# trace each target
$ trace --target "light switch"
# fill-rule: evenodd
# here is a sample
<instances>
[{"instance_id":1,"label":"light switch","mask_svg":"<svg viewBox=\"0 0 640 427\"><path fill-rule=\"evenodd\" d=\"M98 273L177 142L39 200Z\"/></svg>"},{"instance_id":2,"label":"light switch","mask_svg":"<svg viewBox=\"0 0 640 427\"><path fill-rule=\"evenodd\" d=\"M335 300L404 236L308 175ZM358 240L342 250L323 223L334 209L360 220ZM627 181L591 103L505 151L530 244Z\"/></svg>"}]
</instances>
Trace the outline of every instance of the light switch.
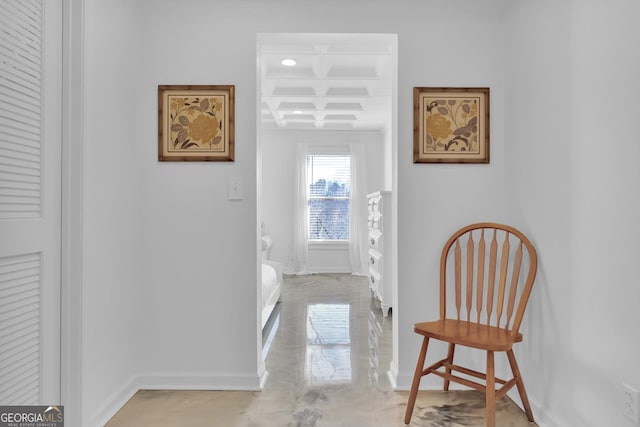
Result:
<instances>
[{"instance_id":1,"label":"light switch","mask_svg":"<svg viewBox=\"0 0 640 427\"><path fill-rule=\"evenodd\" d=\"M228 200L242 200L242 179L239 177L229 177L228 184Z\"/></svg>"}]
</instances>

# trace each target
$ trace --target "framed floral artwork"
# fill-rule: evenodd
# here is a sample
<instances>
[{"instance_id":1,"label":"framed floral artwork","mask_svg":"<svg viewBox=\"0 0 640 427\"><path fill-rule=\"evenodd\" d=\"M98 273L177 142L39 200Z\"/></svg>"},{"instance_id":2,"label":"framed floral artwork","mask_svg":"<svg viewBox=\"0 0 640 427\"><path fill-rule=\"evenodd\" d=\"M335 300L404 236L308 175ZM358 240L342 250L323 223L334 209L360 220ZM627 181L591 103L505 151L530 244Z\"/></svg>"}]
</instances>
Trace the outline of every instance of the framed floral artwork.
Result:
<instances>
[{"instance_id":1,"label":"framed floral artwork","mask_svg":"<svg viewBox=\"0 0 640 427\"><path fill-rule=\"evenodd\" d=\"M234 129L235 85L158 85L158 161L234 161Z\"/></svg>"},{"instance_id":2,"label":"framed floral artwork","mask_svg":"<svg viewBox=\"0 0 640 427\"><path fill-rule=\"evenodd\" d=\"M489 163L490 155L490 131L489 108L490 93L489 88L438 88L414 87L413 97L414 107L414 163Z\"/></svg>"}]
</instances>

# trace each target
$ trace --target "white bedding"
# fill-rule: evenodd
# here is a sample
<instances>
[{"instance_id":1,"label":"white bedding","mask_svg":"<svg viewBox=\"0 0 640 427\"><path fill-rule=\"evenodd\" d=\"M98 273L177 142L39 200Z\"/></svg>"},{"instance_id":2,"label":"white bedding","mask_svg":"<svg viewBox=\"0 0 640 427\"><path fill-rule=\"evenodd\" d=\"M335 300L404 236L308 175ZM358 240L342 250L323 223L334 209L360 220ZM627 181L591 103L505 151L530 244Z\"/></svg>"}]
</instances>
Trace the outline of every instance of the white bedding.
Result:
<instances>
[{"instance_id":1,"label":"white bedding","mask_svg":"<svg viewBox=\"0 0 640 427\"><path fill-rule=\"evenodd\" d=\"M270 298L273 291L278 284L278 280L276 271L273 266L262 262L262 307L265 307Z\"/></svg>"},{"instance_id":2,"label":"white bedding","mask_svg":"<svg viewBox=\"0 0 640 427\"><path fill-rule=\"evenodd\" d=\"M262 238L262 321L262 328L264 328L280 297L282 281L282 267L280 263L269 260L269 251L273 242L269 235L263 235Z\"/></svg>"}]
</instances>

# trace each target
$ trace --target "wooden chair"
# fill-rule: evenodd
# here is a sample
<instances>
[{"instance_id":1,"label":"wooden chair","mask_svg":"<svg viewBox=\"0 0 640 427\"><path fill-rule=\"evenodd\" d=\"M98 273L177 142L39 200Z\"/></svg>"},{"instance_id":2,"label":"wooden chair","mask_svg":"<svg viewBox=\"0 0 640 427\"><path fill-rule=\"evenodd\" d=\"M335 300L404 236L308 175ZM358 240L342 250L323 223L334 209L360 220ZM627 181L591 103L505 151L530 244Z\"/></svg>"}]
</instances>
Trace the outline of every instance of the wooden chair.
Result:
<instances>
[{"instance_id":1,"label":"wooden chair","mask_svg":"<svg viewBox=\"0 0 640 427\"><path fill-rule=\"evenodd\" d=\"M421 378L431 373L444 378L444 391L448 391L450 380L471 387L486 393L486 426L495 427L495 402L516 384L529 422L533 422L533 415L512 347L514 343L522 341L523 337L519 330L523 316L536 275L537 265L537 254L531 242L518 230L509 226L493 223L480 223L467 226L454 233L444 246L440 263L440 320L414 324L414 331L424 337L419 355L405 416L405 425L410 422ZM486 372L480 372L452 364L456 345L466 346L486 351ZM427 349L430 338L449 343L447 357L425 368L424 366ZM506 352L513 375L513 379L506 381L495 377L494 352ZM496 384L500 386L496 391Z\"/></svg>"}]
</instances>

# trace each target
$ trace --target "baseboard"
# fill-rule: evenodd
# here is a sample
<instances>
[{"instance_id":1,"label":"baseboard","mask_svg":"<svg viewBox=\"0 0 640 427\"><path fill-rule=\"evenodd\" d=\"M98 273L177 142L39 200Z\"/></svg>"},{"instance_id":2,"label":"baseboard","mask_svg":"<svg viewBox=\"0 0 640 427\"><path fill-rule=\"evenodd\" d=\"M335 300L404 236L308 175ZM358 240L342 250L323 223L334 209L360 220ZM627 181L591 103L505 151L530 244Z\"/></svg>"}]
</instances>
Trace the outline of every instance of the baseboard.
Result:
<instances>
[{"instance_id":1,"label":"baseboard","mask_svg":"<svg viewBox=\"0 0 640 427\"><path fill-rule=\"evenodd\" d=\"M244 374L230 375L191 374L187 375L157 374L148 374L135 377L109 398L107 403L102 408L92 419L91 426L96 427L102 427L140 390L208 390L231 391L260 391L268 373L264 370L262 375L248 375Z\"/></svg>"},{"instance_id":2,"label":"baseboard","mask_svg":"<svg viewBox=\"0 0 640 427\"><path fill-rule=\"evenodd\" d=\"M153 374L143 375L138 378L139 389L158 390L215 390L238 391L260 391L261 377L257 374L248 375L244 374L229 375L225 374L221 375L199 374L195 373L189 375Z\"/></svg>"},{"instance_id":3,"label":"baseboard","mask_svg":"<svg viewBox=\"0 0 640 427\"><path fill-rule=\"evenodd\" d=\"M397 391L409 391L413 380L413 373L409 374L404 374L397 371L397 367L396 365L395 384L392 390ZM435 390L437 387L430 387L428 383L425 382L429 379L425 378L422 381L420 389L425 390Z\"/></svg>"},{"instance_id":4,"label":"baseboard","mask_svg":"<svg viewBox=\"0 0 640 427\"><path fill-rule=\"evenodd\" d=\"M351 273L350 267L340 266L308 266L308 274L329 274L333 273L340 274L344 274Z\"/></svg>"},{"instance_id":5,"label":"baseboard","mask_svg":"<svg viewBox=\"0 0 640 427\"><path fill-rule=\"evenodd\" d=\"M136 377L128 383L110 397L107 401L108 403L104 405L100 411L93 417L90 425L94 427L102 427L128 402L139 389L136 383Z\"/></svg>"},{"instance_id":6,"label":"baseboard","mask_svg":"<svg viewBox=\"0 0 640 427\"><path fill-rule=\"evenodd\" d=\"M529 396L529 400L531 405L536 424L540 427L564 427L561 423L557 422L543 407L541 407L537 401Z\"/></svg>"}]
</instances>

